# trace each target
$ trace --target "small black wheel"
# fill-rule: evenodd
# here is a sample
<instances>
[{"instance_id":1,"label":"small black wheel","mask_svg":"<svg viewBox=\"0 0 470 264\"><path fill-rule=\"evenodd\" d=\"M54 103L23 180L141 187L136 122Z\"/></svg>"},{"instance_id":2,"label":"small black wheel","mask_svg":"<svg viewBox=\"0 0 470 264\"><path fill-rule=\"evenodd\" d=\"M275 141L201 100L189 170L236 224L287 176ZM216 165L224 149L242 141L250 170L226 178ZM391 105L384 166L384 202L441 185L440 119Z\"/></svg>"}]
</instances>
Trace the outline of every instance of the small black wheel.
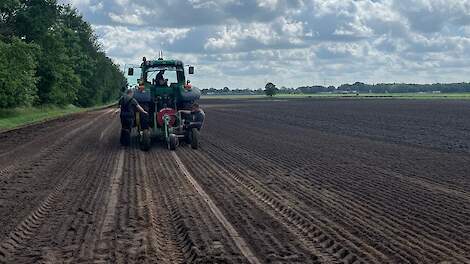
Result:
<instances>
[{"instance_id":1,"label":"small black wheel","mask_svg":"<svg viewBox=\"0 0 470 264\"><path fill-rule=\"evenodd\" d=\"M122 146L129 146L130 144L130 130L126 129L121 129L121 131L120 142Z\"/></svg>"},{"instance_id":2,"label":"small black wheel","mask_svg":"<svg viewBox=\"0 0 470 264\"><path fill-rule=\"evenodd\" d=\"M198 149L199 145L199 130L196 128L192 128L191 131L191 147L194 149Z\"/></svg>"},{"instance_id":3,"label":"small black wheel","mask_svg":"<svg viewBox=\"0 0 470 264\"><path fill-rule=\"evenodd\" d=\"M170 134L168 140L168 148L171 150L176 150L176 148L179 142L178 141L178 137L174 134Z\"/></svg>"},{"instance_id":4,"label":"small black wheel","mask_svg":"<svg viewBox=\"0 0 470 264\"><path fill-rule=\"evenodd\" d=\"M142 131L142 134L140 138L140 146L141 150L146 151L148 151L150 149L151 141L150 130L148 129L146 129Z\"/></svg>"}]
</instances>

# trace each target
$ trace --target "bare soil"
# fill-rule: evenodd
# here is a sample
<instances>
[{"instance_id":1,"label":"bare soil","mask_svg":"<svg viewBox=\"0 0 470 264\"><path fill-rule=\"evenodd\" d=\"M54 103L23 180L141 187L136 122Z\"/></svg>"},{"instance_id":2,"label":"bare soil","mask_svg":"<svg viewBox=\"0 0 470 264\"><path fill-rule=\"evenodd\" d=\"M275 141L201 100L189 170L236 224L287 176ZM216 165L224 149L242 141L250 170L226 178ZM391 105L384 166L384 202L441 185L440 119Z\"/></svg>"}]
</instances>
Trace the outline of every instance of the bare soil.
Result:
<instances>
[{"instance_id":1,"label":"bare soil","mask_svg":"<svg viewBox=\"0 0 470 264\"><path fill-rule=\"evenodd\" d=\"M0 134L0 263L470 263L470 117L470 103L464 101L300 99L278 100L208 100L202 102L207 117L199 150L193 150L188 146L180 146L174 155L157 142L148 153L140 151L135 141L130 148L119 146L119 119L108 109L74 115Z\"/></svg>"}]
</instances>

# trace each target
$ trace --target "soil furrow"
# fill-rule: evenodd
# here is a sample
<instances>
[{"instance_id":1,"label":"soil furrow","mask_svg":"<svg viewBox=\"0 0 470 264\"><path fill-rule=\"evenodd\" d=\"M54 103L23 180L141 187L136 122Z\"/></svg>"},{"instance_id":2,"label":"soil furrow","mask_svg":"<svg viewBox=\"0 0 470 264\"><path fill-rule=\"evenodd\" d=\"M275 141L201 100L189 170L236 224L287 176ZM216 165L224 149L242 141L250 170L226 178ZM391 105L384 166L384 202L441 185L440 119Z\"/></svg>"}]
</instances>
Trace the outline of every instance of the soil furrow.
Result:
<instances>
[{"instance_id":1,"label":"soil furrow","mask_svg":"<svg viewBox=\"0 0 470 264\"><path fill-rule=\"evenodd\" d=\"M177 235L178 231L175 226L179 223L173 223L173 219L178 219L181 217L175 213L168 200L169 199L160 188L151 188L162 185L165 186L164 182L155 185L156 178L150 180L149 171L146 165L147 160L145 158L144 154L138 152L139 161L139 165L143 177L145 204L149 214L151 227L150 232L151 236L150 241L156 253L157 258L155 262L162 263L186 263L195 258L197 253L190 247L186 249L180 242ZM153 161L157 164L150 163L149 166L161 166L160 159ZM191 245L192 241L188 239L183 244ZM158 175L150 174L154 177L158 177Z\"/></svg>"},{"instance_id":2,"label":"soil furrow","mask_svg":"<svg viewBox=\"0 0 470 264\"><path fill-rule=\"evenodd\" d=\"M212 149L211 161L220 162L221 157L226 157L222 164L234 173L254 179L271 192L279 193L301 210L306 212L319 213L328 219L333 219L338 230L350 230L366 244L385 254L396 262L430 262L449 261L459 263L469 261L465 256L468 249L468 214L470 209L466 203L468 181L463 178L468 158L461 154L442 152L432 148L419 148L395 142L379 142L361 138L333 134L329 131L311 129L309 124L286 122L282 126L271 121L278 119L286 120L291 116L275 115L274 111L268 112L266 106L276 104L266 102L263 108L251 103L253 114L246 117L238 114L237 108L209 109L207 113L209 117L203 139L209 143L205 151L216 145L218 149ZM299 105L310 107L309 102L299 101ZM294 103L275 106L291 107ZM329 103L340 105L339 101ZM246 112L243 104L240 109Z\"/></svg>"},{"instance_id":3,"label":"soil furrow","mask_svg":"<svg viewBox=\"0 0 470 264\"><path fill-rule=\"evenodd\" d=\"M273 262L286 261L298 263L306 262L320 262L333 263L337 262L337 257L322 248L318 242L314 241L309 232L314 232L310 226L308 227L299 228L292 223L292 219L286 213L284 216L285 210L275 210L276 214L270 214L273 209L268 207L272 206L261 199L254 199L247 191L242 189L239 182L223 180L227 175L225 170L218 166L214 166L201 156L195 153L189 154L183 151L181 155L183 162L188 163L188 168L203 185L208 187L217 186L217 190L209 187L208 192L214 197L219 198L219 202L224 210L228 215L232 215L232 219L240 219L246 226L239 223L237 227L243 230L243 236L249 238L248 241L253 241L259 239L258 245L252 245L259 254L266 254L259 256L265 262ZM307 242L307 248L305 248L299 243L292 243L292 245L278 242L289 237L286 233L290 232L289 229L297 235L303 236L304 242ZM230 195L230 199L238 202L234 205L221 200L221 195ZM262 233L256 230L255 226L251 226L251 224L261 225L265 229L270 230L270 232ZM196 162L190 160L192 155L197 155ZM254 222L249 224L242 218L248 218ZM263 222L269 222L272 227L265 226ZM254 233L260 238L252 237ZM238 216L244 214L248 215L245 217ZM285 228L279 228L283 225L287 225ZM255 210L254 204L258 205ZM272 229L276 222L275 229ZM294 240L290 237L289 241ZM237 193L233 192L238 189Z\"/></svg>"},{"instance_id":4,"label":"soil furrow","mask_svg":"<svg viewBox=\"0 0 470 264\"><path fill-rule=\"evenodd\" d=\"M31 234L25 242L28 246L23 250L16 253L13 259L14 263L29 263L33 261L37 263L54 263L73 260L77 263L80 247L88 234L89 228L93 222L93 217L94 209L89 207L87 202L96 203L101 200L95 200L97 194L103 187L103 181L109 173L110 164L116 155L109 155L109 148L100 149L95 148L94 140L96 142L95 131L101 128L98 126L94 126L84 134L90 144L81 149L82 153L75 156L86 160L75 162L68 168L69 180L67 187L57 194L54 205L50 207L47 215L44 215L43 224L35 226L34 230L28 229ZM104 160L98 163L102 156Z\"/></svg>"},{"instance_id":5,"label":"soil furrow","mask_svg":"<svg viewBox=\"0 0 470 264\"><path fill-rule=\"evenodd\" d=\"M354 223L347 228L349 229L360 228L362 233L369 233L373 235L380 231L379 233L388 233L387 239L392 239L398 241L402 240L402 235L407 237L407 240L403 240L403 246L397 249L395 245L391 244L390 246L394 247L391 252L395 257L406 252L412 245L411 241L414 240L417 248L415 250L409 249L408 257L412 262L420 259L411 256L420 251L430 255L436 254L434 258L441 256L447 256L459 249L452 249L453 245L448 244L446 240L440 240L435 237L431 237L425 233L420 233L420 235L430 239L413 239L419 236L413 232L409 232L411 226L398 220L401 226L396 226L396 221L399 217L395 218L395 222L387 220L390 218L385 218L384 221L389 223L389 225L380 220L380 216L384 214L380 212L374 220L380 223L371 222L371 225L358 225L357 220L352 220L353 214L357 208L350 207L346 210L342 210L343 205L356 201L361 201L356 198L348 198L342 199L334 206L327 202L332 198L344 196L345 192L337 193L333 196L329 197L321 194L328 190L324 189L319 192L311 192L311 188L318 189L319 185L315 186L313 183L306 181L302 183L292 181L292 177L282 177L276 177L276 181L287 185L289 192L298 197L286 197L287 200L299 199L299 201L308 202L311 204L315 204L320 207L327 208L330 212L333 207L336 213L349 212L349 213L340 217L340 221L344 223L347 222ZM250 169L244 169L242 163L238 163L231 166L243 176ZM216 160L223 156L221 152L217 151L212 156L212 160ZM367 219L372 215L370 210L357 219ZM230 166L230 164L237 159L236 155L231 155L226 166ZM306 177L295 172L288 174L291 176ZM374 232L373 226L379 226L384 229ZM224 152L229 153L227 146L224 146ZM230 153L243 153L240 150L236 150ZM258 165L267 163L265 162L257 162ZM312 170L310 173L319 173ZM375 186L374 189L380 188L380 186ZM211 144L208 149L213 149ZM305 208L300 211L309 210ZM457 258L458 262L463 260ZM260 172L256 176L261 174L264 172ZM280 188L278 192L283 192ZM333 189L329 193L335 192ZM323 203L318 204L318 200ZM248 159L255 158L250 156ZM305 189L303 186L309 186ZM402 233L398 230L404 230ZM406 225L406 229L402 228ZM295 190L300 188L300 191ZM378 238L379 242L382 239ZM424 243L423 242L427 243L427 247ZM255 171L257 169L252 167ZM397 227L395 230L393 226ZM404 235L403 232L408 234ZM339 183L333 183L336 185Z\"/></svg>"},{"instance_id":6,"label":"soil furrow","mask_svg":"<svg viewBox=\"0 0 470 264\"><path fill-rule=\"evenodd\" d=\"M248 262L241 256L241 254L225 229L212 213L203 198L199 196L194 188L181 172L171 154L166 152L166 150L161 150L161 152L148 156L147 161L153 161L158 160L159 165L149 167L154 182L154 186L158 186L158 190L165 195L166 208L171 214L170 226L176 231L178 245L183 251L186 261L192 263L244 263Z\"/></svg>"},{"instance_id":7,"label":"soil furrow","mask_svg":"<svg viewBox=\"0 0 470 264\"><path fill-rule=\"evenodd\" d=\"M181 171L191 183L202 198L204 199L214 215L215 215L220 222L225 228L243 255L248 259L249 263L256 264L261 263L258 258L254 255L244 239L240 237L238 233L235 229L212 200L197 182L188 171L187 169L175 152L172 152L172 155L175 159L178 166Z\"/></svg>"},{"instance_id":8,"label":"soil furrow","mask_svg":"<svg viewBox=\"0 0 470 264\"><path fill-rule=\"evenodd\" d=\"M470 263L470 182L468 176L470 169L470 142L468 138L470 106L462 102L377 101L373 100L207 100L206 122L201 132L201 146L197 151L182 143L176 152L170 152L158 142L147 152L141 152L135 139L129 147L119 146L119 118L111 114L114 109L78 114L0 134L0 263L275 263Z\"/></svg>"},{"instance_id":9,"label":"soil furrow","mask_svg":"<svg viewBox=\"0 0 470 264\"><path fill-rule=\"evenodd\" d=\"M1 258L0 261L4 262L8 262L12 255L27 245L26 242L31 238L34 233L43 223L46 218L52 210L53 207L72 179L71 180L72 174L70 170L62 171L63 179L46 198L45 200L40 203L40 206L35 209L11 232L3 239L0 245L0 254ZM88 156L82 156L73 162L79 166L84 164L87 160Z\"/></svg>"}]
</instances>

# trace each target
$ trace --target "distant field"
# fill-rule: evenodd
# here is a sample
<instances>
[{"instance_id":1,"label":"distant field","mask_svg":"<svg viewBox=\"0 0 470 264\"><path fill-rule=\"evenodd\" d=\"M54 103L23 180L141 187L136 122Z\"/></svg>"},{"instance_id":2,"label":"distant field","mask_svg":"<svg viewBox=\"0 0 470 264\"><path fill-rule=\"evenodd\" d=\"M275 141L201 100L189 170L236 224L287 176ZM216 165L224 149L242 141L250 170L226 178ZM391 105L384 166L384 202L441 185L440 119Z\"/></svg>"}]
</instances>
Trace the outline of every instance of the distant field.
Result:
<instances>
[{"instance_id":1,"label":"distant field","mask_svg":"<svg viewBox=\"0 0 470 264\"><path fill-rule=\"evenodd\" d=\"M439 94L429 93L376 93L360 93L358 94L280 94L273 97L274 98L352 98L357 98L361 99L368 98L399 99L470 99L470 93L443 93ZM208 96L204 96L201 98L208 99L240 99L263 98L267 98L267 96L261 95L210 95Z\"/></svg>"}]
</instances>

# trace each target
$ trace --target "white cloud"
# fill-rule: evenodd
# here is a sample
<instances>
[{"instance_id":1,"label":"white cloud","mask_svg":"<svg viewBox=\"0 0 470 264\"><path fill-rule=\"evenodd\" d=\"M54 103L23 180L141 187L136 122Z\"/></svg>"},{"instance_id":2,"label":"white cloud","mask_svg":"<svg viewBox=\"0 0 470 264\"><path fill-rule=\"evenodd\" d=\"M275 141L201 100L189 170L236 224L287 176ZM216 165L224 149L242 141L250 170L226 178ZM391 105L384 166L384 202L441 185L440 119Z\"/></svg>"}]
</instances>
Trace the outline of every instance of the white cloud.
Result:
<instances>
[{"instance_id":1,"label":"white cloud","mask_svg":"<svg viewBox=\"0 0 470 264\"><path fill-rule=\"evenodd\" d=\"M156 56L164 44L168 43L170 44L179 39L183 38L190 29L180 29L166 28L158 31L148 30L143 30L135 31L123 26L95 26L95 29L105 50L107 51L109 55L115 58L117 62L122 64L129 63L133 63L132 60L136 60L137 58Z\"/></svg>"},{"instance_id":2,"label":"white cloud","mask_svg":"<svg viewBox=\"0 0 470 264\"><path fill-rule=\"evenodd\" d=\"M258 4L259 7L263 8L267 8L273 10L275 10L277 6L279 1L277 0L257 0Z\"/></svg>"},{"instance_id":3,"label":"white cloud","mask_svg":"<svg viewBox=\"0 0 470 264\"><path fill-rule=\"evenodd\" d=\"M70 0L70 2L72 5L76 7L89 5L90 4L90 0Z\"/></svg>"},{"instance_id":4,"label":"white cloud","mask_svg":"<svg viewBox=\"0 0 470 264\"><path fill-rule=\"evenodd\" d=\"M265 80L275 81L280 86L291 86L311 84L313 79L324 80L325 84L335 84L358 81L381 82L396 81L421 82L426 81L467 81L470 74L469 62L465 58L470 57L470 0L219 0L67 0L82 11L95 27L106 51L120 63L137 63L142 56L151 57L163 49L168 56L177 57L197 66L199 74L193 77L201 87L262 87Z\"/></svg>"},{"instance_id":5,"label":"white cloud","mask_svg":"<svg viewBox=\"0 0 470 264\"><path fill-rule=\"evenodd\" d=\"M142 19L138 15L134 14L130 14L120 15L113 13L109 13L109 16L113 22L120 23L120 24L139 25L143 25L144 23Z\"/></svg>"},{"instance_id":6,"label":"white cloud","mask_svg":"<svg viewBox=\"0 0 470 264\"><path fill-rule=\"evenodd\" d=\"M92 5L91 4L90 9L92 12L96 12L103 9L104 5L103 6L103 2L100 2L95 5Z\"/></svg>"}]
</instances>

